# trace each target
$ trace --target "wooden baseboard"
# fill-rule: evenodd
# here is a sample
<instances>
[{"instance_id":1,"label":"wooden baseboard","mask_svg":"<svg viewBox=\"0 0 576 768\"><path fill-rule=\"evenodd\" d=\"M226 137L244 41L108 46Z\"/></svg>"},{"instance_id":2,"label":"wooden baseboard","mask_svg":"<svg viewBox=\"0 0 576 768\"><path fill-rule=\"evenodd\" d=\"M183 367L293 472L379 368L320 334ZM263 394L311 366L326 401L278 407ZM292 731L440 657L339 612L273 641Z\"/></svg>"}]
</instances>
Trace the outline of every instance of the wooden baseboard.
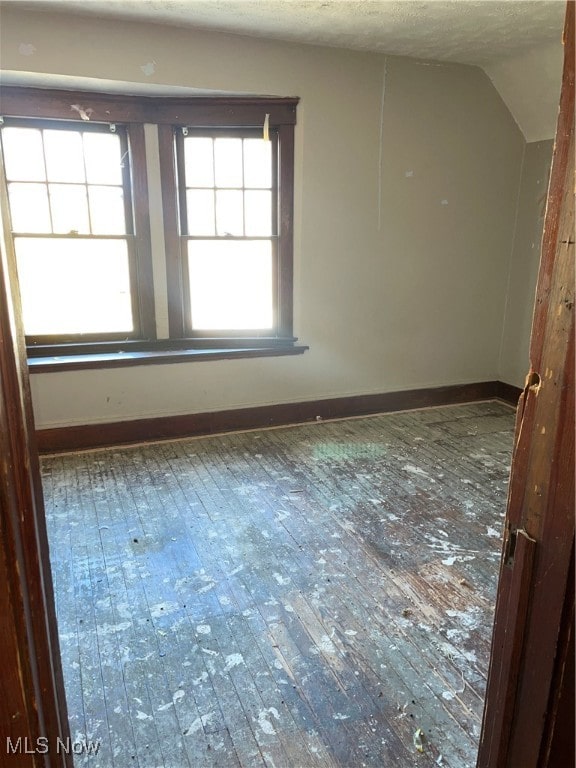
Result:
<instances>
[{"instance_id":1,"label":"wooden baseboard","mask_svg":"<svg viewBox=\"0 0 576 768\"><path fill-rule=\"evenodd\" d=\"M313 401L263 406L211 412L98 424L93 424L38 430L37 436L40 453L50 453L208 434L313 421L318 417L322 419L338 418L495 399L514 402L514 388L499 381L484 382L368 395L352 396Z\"/></svg>"},{"instance_id":2,"label":"wooden baseboard","mask_svg":"<svg viewBox=\"0 0 576 768\"><path fill-rule=\"evenodd\" d=\"M504 382L498 381L496 384L496 396L497 398L515 406L517 406L519 398L522 393L522 389L513 385L508 384Z\"/></svg>"}]
</instances>

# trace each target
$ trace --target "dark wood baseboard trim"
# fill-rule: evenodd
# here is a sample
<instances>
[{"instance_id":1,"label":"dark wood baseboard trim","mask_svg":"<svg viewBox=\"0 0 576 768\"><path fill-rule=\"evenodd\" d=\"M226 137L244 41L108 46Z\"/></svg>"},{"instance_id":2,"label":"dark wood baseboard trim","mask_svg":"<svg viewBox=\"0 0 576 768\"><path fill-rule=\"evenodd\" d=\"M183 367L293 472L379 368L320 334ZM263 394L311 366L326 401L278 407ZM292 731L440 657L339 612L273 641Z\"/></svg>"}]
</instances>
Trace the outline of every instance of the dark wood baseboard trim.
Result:
<instances>
[{"instance_id":1,"label":"dark wood baseboard trim","mask_svg":"<svg viewBox=\"0 0 576 768\"><path fill-rule=\"evenodd\" d=\"M93 424L38 430L37 435L40 453L50 453L95 448L116 445L185 437L256 428L300 423L322 419L338 418L495 399L501 399L511 402L511 387L496 381L337 398L314 401L263 406L211 412L98 424Z\"/></svg>"},{"instance_id":2,"label":"dark wood baseboard trim","mask_svg":"<svg viewBox=\"0 0 576 768\"><path fill-rule=\"evenodd\" d=\"M519 398L522 393L522 389L513 385L508 384L504 382L498 381L496 383L497 387L496 396L497 398L515 406L517 406Z\"/></svg>"}]
</instances>

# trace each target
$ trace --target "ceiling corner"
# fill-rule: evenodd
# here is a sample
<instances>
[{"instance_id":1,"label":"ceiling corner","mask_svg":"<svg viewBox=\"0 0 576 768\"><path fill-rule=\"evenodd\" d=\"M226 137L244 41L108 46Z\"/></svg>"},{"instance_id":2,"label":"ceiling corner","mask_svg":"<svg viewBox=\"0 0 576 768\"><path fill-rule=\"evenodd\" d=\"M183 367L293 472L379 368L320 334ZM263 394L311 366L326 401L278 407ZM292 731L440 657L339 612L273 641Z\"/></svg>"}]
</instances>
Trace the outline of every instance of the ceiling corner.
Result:
<instances>
[{"instance_id":1,"label":"ceiling corner","mask_svg":"<svg viewBox=\"0 0 576 768\"><path fill-rule=\"evenodd\" d=\"M562 43L558 42L534 47L520 54L491 62L482 67L499 93L522 132L527 143L555 138L555 134L562 75L563 51Z\"/></svg>"}]
</instances>

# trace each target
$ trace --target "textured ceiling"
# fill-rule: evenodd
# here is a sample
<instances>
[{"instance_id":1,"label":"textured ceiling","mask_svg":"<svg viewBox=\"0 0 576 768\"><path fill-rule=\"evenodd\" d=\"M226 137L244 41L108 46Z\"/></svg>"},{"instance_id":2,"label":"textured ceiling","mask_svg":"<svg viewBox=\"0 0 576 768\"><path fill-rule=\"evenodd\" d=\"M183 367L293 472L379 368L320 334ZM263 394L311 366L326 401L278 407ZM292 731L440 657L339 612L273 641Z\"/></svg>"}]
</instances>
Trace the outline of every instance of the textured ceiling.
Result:
<instances>
[{"instance_id":1,"label":"textured ceiling","mask_svg":"<svg viewBox=\"0 0 576 768\"><path fill-rule=\"evenodd\" d=\"M21 12L76 14L88 17L137 20L312 44L476 65L483 67L509 108L527 141L553 138L555 129L562 67L561 35L565 10L565 0L0 0L0 7L14 6Z\"/></svg>"},{"instance_id":2,"label":"textured ceiling","mask_svg":"<svg viewBox=\"0 0 576 768\"><path fill-rule=\"evenodd\" d=\"M144 20L324 45L480 65L507 56L514 55L541 44L559 40L565 7L561 0L3 0L2 6L16 5L22 9L70 12L85 15Z\"/></svg>"}]
</instances>

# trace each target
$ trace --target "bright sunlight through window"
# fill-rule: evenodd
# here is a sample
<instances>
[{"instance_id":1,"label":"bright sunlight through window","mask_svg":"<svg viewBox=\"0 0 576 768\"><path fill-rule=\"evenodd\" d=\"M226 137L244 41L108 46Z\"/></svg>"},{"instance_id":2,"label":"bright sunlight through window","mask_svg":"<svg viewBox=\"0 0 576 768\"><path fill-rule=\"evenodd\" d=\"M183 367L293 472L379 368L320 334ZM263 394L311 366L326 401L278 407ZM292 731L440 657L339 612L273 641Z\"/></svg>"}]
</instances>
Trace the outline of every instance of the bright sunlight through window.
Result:
<instances>
[{"instance_id":1,"label":"bright sunlight through window","mask_svg":"<svg viewBox=\"0 0 576 768\"><path fill-rule=\"evenodd\" d=\"M1 131L10 210L22 302L25 331L28 336L76 337L86 334L128 334L134 330L130 287L128 216L129 204L124 165L127 161L127 149L121 136L100 125L81 130L62 127L33 128L9 125Z\"/></svg>"},{"instance_id":2,"label":"bright sunlight through window","mask_svg":"<svg viewBox=\"0 0 576 768\"><path fill-rule=\"evenodd\" d=\"M191 322L192 329L202 331L268 330L274 327L273 282L273 266L275 239L271 142L258 138L188 136L184 139L185 215L185 230L188 236L187 250Z\"/></svg>"}]
</instances>

